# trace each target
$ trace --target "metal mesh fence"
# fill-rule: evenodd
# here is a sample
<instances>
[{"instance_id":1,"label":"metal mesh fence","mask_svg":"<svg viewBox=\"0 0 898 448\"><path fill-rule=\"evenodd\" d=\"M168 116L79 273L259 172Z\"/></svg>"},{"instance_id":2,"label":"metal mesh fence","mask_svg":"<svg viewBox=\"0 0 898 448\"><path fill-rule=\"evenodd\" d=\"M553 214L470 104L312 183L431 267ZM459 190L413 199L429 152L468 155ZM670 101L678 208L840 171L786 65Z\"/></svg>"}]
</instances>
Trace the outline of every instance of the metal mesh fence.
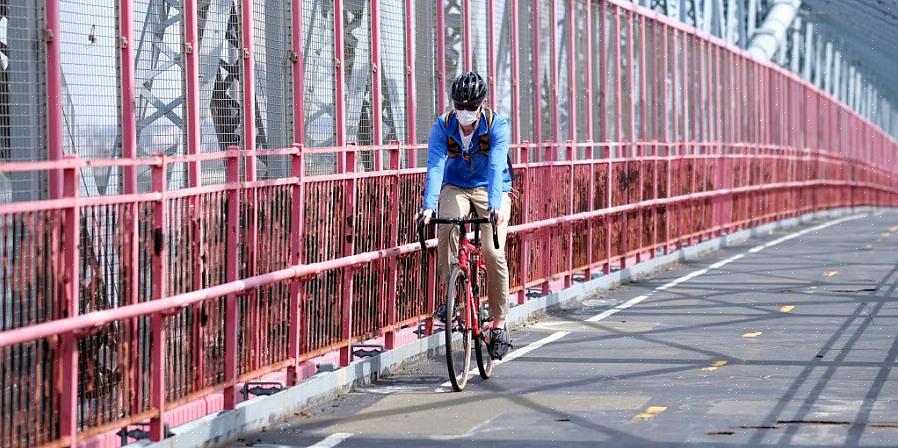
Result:
<instances>
[{"instance_id":1,"label":"metal mesh fence","mask_svg":"<svg viewBox=\"0 0 898 448\"><path fill-rule=\"evenodd\" d=\"M64 97L64 151L68 154L75 154L84 159L104 159L120 157L121 151L118 135L119 107L116 39L118 34L115 3L111 2L86 8L76 2L60 2L60 54L62 66ZM120 170L111 168L84 168L81 174L81 194L88 196L115 194L120 191Z\"/></svg>"},{"instance_id":2,"label":"metal mesh fence","mask_svg":"<svg viewBox=\"0 0 898 448\"><path fill-rule=\"evenodd\" d=\"M634 65L630 58L631 53L633 49L633 35L630 21L629 12L621 9L617 9L619 21L619 35L620 57L618 61L619 73L619 91L620 131L619 140L624 141L630 141L634 136L632 132L632 108L633 71Z\"/></svg>"},{"instance_id":3,"label":"metal mesh fence","mask_svg":"<svg viewBox=\"0 0 898 448\"><path fill-rule=\"evenodd\" d=\"M426 143L430 133L434 120L438 114L436 108L438 95L442 94L437 90L436 51L436 36L435 7L434 2L427 2L415 2L414 6L415 24L415 85L416 127L415 134L417 143ZM419 165L426 164L426 151L418 154Z\"/></svg>"},{"instance_id":4,"label":"metal mesh fence","mask_svg":"<svg viewBox=\"0 0 898 448\"><path fill-rule=\"evenodd\" d=\"M539 93L539 115L541 135L537 136L541 142L554 139L553 105L556 100L552 87L553 79L552 73L557 68L552 65L552 36L555 31L552 26L553 0L540 0L538 9L539 19L536 25L539 36L539 58L535 66L540 74L539 85L532 88ZM538 157L543 158L543 152L539 152Z\"/></svg>"},{"instance_id":5,"label":"metal mesh fence","mask_svg":"<svg viewBox=\"0 0 898 448\"><path fill-rule=\"evenodd\" d=\"M284 1L253 0L253 36L255 89L254 108L256 115L256 145L257 149L285 148L293 144L293 103L292 63L289 56L292 51L291 22L291 3ZM275 178L289 175L289 156L267 156L260 159L258 164L259 178Z\"/></svg>"},{"instance_id":6,"label":"metal mesh fence","mask_svg":"<svg viewBox=\"0 0 898 448\"><path fill-rule=\"evenodd\" d=\"M333 146L336 142L334 63L334 13L331 2L325 0L303 1L303 41L304 93L305 145L313 147ZM305 158L306 172L311 175L329 173L336 169L336 157L332 155L311 155Z\"/></svg>"},{"instance_id":7,"label":"metal mesh fence","mask_svg":"<svg viewBox=\"0 0 898 448\"><path fill-rule=\"evenodd\" d=\"M619 37L617 11L617 7L607 7L604 12L605 30L603 41L606 56L604 92L605 107L604 109L607 119L605 127L606 132L604 141L614 141L618 139L618 115L618 74L620 67L618 59L619 48L618 43Z\"/></svg>"},{"instance_id":8,"label":"metal mesh fence","mask_svg":"<svg viewBox=\"0 0 898 448\"><path fill-rule=\"evenodd\" d=\"M632 129L633 135L630 137L635 141L643 141L646 137L645 131L644 106L643 99L645 95L643 73L645 60L643 56L643 48L645 44L645 38L643 26L643 20L637 15L630 14L629 18L633 35L632 40L632 67L631 86L632 92L631 97L633 102L632 107Z\"/></svg>"},{"instance_id":9,"label":"metal mesh fence","mask_svg":"<svg viewBox=\"0 0 898 448\"><path fill-rule=\"evenodd\" d=\"M451 102L449 99L449 93L451 85L455 78L464 71L465 58L464 51L464 26L462 0L439 0L444 9L444 17L445 29L443 30L445 38L445 63L446 71L441 92L436 92L437 95L443 95L447 100L447 108L451 107ZM445 111L438 111L439 114Z\"/></svg>"},{"instance_id":10,"label":"metal mesh fence","mask_svg":"<svg viewBox=\"0 0 898 448\"><path fill-rule=\"evenodd\" d=\"M506 116L512 116L512 97L513 93L512 64L512 11L511 0L500 1L494 1L493 20L493 27L494 31L493 40L490 45L496 55L495 85L496 89L496 104L491 106L498 112Z\"/></svg>"},{"instance_id":11,"label":"metal mesh fence","mask_svg":"<svg viewBox=\"0 0 898 448\"><path fill-rule=\"evenodd\" d=\"M394 140L408 143L407 132L407 117L406 64L405 51L407 46L405 21L406 15L404 0L381 0L380 5L380 60L379 64L381 68L381 107L380 112L383 120L382 133L382 143L388 143ZM415 42L420 45L426 45L426 42ZM384 166L388 166L385 160Z\"/></svg>"},{"instance_id":12,"label":"metal mesh fence","mask_svg":"<svg viewBox=\"0 0 898 448\"><path fill-rule=\"evenodd\" d=\"M533 49L534 43L534 35L532 2L518 2L518 18L519 40L518 49L519 53L518 62L519 71L518 75L520 91L519 96L519 108L518 113L520 128L520 139L532 142L535 138L533 113L534 114L532 89L534 76L537 70Z\"/></svg>"},{"instance_id":13,"label":"metal mesh fence","mask_svg":"<svg viewBox=\"0 0 898 448\"><path fill-rule=\"evenodd\" d=\"M489 54L488 29L487 25L489 17L488 3L485 1L478 2L474 1L470 3L471 7L470 18L471 16L471 28L470 45L472 53L471 57L472 63L472 70L479 73L486 80L490 72L489 61Z\"/></svg>"},{"instance_id":14,"label":"metal mesh fence","mask_svg":"<svg viewBox=\"0 0 898 448\"><path fill-rule=\"evenodd\" d=\"M558 124L558 134L554 137L559 141L570 140L570 118L571 106L570 101L571 97L569 87L571 82L569 68L572 63L569 35L572 31L573 19L569 13L568 1L555 1L555 14L556 22L552 24L556 38L555 42L557 62L553 68L558 83L553 89L553 93L550 97L556 99L550 104L557 108ZM564 156L560 149L558 157Z\"/></svg>"},{"instance_id":15,"label":"metal mesh fence","mask_svg":"<svg viewBox=\"0 0 898 448\"><path fill-rule=\"evenodd\" d=\"M46 61L40 45L44 14L42 2L5 4L0 9L0 54L0 161L29 160L47 159L46 146ZM40 199L46 197L47 180L45 175L33 172L0 174L0 202Z\"/></svg>"},{"instance_id":16,"label":"metal mesh fence","mask_svg":"<svg viewBox=\"0 0 898 448\"><path fill-rule=\"evenodd\" d=\"M242 62L240 55L241 42L239 8L236 2L210 2L199 7L199 78L201 152L225 151L231 146L241 146L243 141L242 118L242 89L241 84ZM226 179L224 159L201 163L202 180L203 185L221 183Z\"/></svg>"},{"instance_id":17,"label":"metal mesh fence","mask_svg":"<svg viewBox=\"0 0 898 448\"><path fill-rule=\"evenodd\" d=\"M589 99L587 87L587 81L585 71L587 64L587 43L591 37L586 34L588 2L577 0L575 4L574 19L574 33L575 51L574 66L575 78L571 81L575 83L574 88L575 108L577 117L576 124L576 131L574 136L577 141L585 141L590 137L588 131L589 126L587 114L587 108ZM593 70L591 73L594 78L597 73ZM595 112L595 105L592 112Z\"/></svg>"},{"instance_id":18,"label":"metal mesh fence","mask_svg":"<svg viewBox=\"0 0 898 448\"><path fill-rule=\"evenodd\" d=\"M345 93L346 141L364 145L372 145L373 139L371 93L371 35L369 2L362 0L352 0L343 2L344 49L343 66ZM364 169L370 169L373 163L370 154L362 154L358 162Z\"/></svg>"},{"instance_id":19,"label":"metal mesh fence","mask_svg":"<svg viewBox=\"0 0 898 448\"><path fill-rule=\"evenodd\" d=\"M12 447L36 446L55 441L59 436L59 427L57 415L53 410L59 407L59 395L56 390L53 380L57 372L54 360L54 350L45 338L33 342L0 348L0 447Z\"/></svg>"},{"instance_id":20,"label":"metal mesh fence","mask_svg":"<svg viewBox=\"0 0 898 448\"><path fill-rule=\"evenodd\" d=\"M151 0L134 0L134 30L140 37L134 50L135 60L135 105L137 152L138 156L149 156L161 153L172 155L184 154L186 150L184 138L184 66L181 54L182 40L181 26L182 14L179 3ZM172 189L187 185L185 166L172 167L168 187ZM151 180L150 169L140 169L138 173L140 189L148 190Z\"/></svg>"},{"instance_id":21,"label":"metal mesh fence","mask_svg":"<svg viewBox=\"0 0 898 448\"><path fill-rule=\"evenodd\" d=\"M602 60L602 48L606 46L607 42L607 38L603 31L603 25L605 22L605 12L598 3L590 2L592 26L591 33L588 37L592 43L592 94L593 116L593 140L598 142L606 140L606 112L607 108L602 107L602 100L608 94L603 83L604 78L603 73L607 65L606 61Z\"/></svg>"}]
</instances>

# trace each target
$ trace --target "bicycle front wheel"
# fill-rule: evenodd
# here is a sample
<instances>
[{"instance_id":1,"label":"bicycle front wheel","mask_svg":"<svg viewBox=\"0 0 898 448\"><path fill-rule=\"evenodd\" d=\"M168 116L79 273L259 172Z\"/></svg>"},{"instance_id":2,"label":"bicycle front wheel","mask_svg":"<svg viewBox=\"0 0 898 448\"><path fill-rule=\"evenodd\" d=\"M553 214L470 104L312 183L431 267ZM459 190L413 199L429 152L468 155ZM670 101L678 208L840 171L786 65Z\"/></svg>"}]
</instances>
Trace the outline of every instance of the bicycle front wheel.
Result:
<instances>
[{"instance_id":1,"label":"bicycle front wheel","mask_svg":"<svg viewBox=\"0 0 898 448\"><path fill-rule=\"evenodd\" d=\"M445 338L447 366L453 390L462 391L466 385L471 365L472 331L467 310L466 299L468 292L466 275L456 266L451 271L447 290L446 307L447 311L446 328L444 332Z\"/></svg>"},{"instance_id":2,"label":"bicycle front wheel","mask_svg":"<svg viewBox=\"0 0 898 448\"><path fill-rule=\"evenodd\" d=\"M489 379L492 374L494 363L492 358L488 351L489 343L489 326L485 319L480 319L479 323L481 327L479 336L474 338L474 351L476 355L476 359L479 372L482 379ZM487 293L486 284L486 271L479 271L478 276L479 290L482 299Z\"/></svg>"}]
</instances>

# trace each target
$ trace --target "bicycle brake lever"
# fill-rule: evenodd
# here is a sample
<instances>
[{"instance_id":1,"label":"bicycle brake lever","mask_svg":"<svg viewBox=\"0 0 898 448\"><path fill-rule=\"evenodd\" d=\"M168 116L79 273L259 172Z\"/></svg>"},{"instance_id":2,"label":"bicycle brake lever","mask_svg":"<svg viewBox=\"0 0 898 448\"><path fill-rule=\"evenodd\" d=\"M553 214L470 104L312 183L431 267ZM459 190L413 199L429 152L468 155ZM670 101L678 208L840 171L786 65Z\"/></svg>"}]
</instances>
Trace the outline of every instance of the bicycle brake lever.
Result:
<instances>
[{"instance_id":1,"label":"bicycle brake lever","mask_svg":"<svg viewBox=\"0 0 898 448\"><path fill-rule=\"evenodd\" d=\"M498 221L497 214L494 212L490 214L490 221L493 237L494 246L497 251L500 247L498 235Z\"/></svg>"},{"instance_id":2,"label":"bicycle brake lever","mask_svg":"<svg viewBox=\"0 0 898 448\"><path fill-rule=\"evenodd\" d=\"M421 215L418 219L417 227L418 237L422 252L426 254L427 249L425 237L425 228L424 219Z\"/></svg>"}]
</instances>

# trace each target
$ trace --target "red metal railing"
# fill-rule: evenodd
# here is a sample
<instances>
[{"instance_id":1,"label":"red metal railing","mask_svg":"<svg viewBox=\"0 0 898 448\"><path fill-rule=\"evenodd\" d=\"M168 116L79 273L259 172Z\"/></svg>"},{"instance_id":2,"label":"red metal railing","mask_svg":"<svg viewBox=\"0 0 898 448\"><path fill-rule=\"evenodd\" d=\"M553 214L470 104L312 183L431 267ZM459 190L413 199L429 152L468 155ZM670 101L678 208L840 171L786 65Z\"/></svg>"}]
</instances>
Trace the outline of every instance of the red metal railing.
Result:
<instances>
[{"instance_id":1,"label":"red metal railing","mask_svg":"<svg viewBox=\"0 0 898 448\"><path fill-rule=\"evenodd\" d=\"M423 145L383 142L380 120L374 120L372 146L358 146L346 141L343 82L335 83L336 147L304 147L302 1L293 0L294 147L266 151L249 145L218 153L201 153L197 113L196 56L186 52L188 132L187 156L136 158L133 127L124 122L123 159L89 161L54 153L49 161L0 164L0 173L41 172L52 182L49 200L0 204L3 295L0 347L0 446L67 445L149 419L152 439L159 440L171 409L223 391L222 408L234 409L238 384L286 368L288 384L299 382L301 363L337 350L342 366L352 361L352 344L378 337L391 349L403 327L415 327L433 312L436 296L421 291L421 252L414 240L413 217L420 204L425 172L414 162ZM806 212L846 205L898 205L898 186L889 156L898 146L877 128L795 76L670 19L622 1L533 0L506 4L511 12L511 94L516 190L508 247L513 300L525 301L527 289L569 285L579 276L618 269L695 242ZM126 186L118 196L79 197L79 174L83 168L122 168ZM415 142L415 118L414 13L405 18L407 73L405 141ZM289 157L289 177L257 179L256 161L268 157ZM308 176L309 159L332 154L338 162L335 174ZM488 79L497 85L495 20L488 18ZM208 186L201 181L202 164L224 162L224 182ZM335 77L342 81L343 22L334 24ZM187 165L188 188L167 190L167 172ZM464 13L465 66L473 65L471 13ZM438 60L437 104L443 107L447 70L442 53ZM242 66L245 92L253 92L253 53L249 50ZM122 98L133 98L133 66L123 66ZM372 61L381 60L376 10L370 45ZM195 42L196 11L186 6L187 43ZM152 170L149 192L139 192L136 170ZM60 135L57 104L51 108L50 144ZM244 43L252 49L251 13L242 24ZM371 96L376 105L382 96L380 75L374 73ZM59 78L48 76L51 98L58 98ZM550 14L550 34L539 32L542 15ZM530 59L530 85L517 83ZM56 68L52 41L48 43L49 73ZM539 63L549 41L549 74ZM569 26L555 30L560 7ZM531 33L524 42L518 23L530 24ZM59 13L47 3L48 24ZM342 1L334 1L335 17L342 17ZM246 103L242 113L253 118L256 110ZM244 126L244 135L253 136L255 126ZM437 8L436 23L444 21L442 8Z\"/></svg>"}]
</instances>

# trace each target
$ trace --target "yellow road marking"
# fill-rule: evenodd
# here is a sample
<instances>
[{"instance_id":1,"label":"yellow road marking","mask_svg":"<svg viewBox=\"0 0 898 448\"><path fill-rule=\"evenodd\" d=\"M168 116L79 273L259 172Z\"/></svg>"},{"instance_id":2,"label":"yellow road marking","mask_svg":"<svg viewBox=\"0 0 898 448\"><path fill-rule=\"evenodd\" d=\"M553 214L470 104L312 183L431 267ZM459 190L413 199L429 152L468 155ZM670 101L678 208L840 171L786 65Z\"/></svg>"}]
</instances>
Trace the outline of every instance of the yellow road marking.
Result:
<instances>
[{"instance_id":1,"label":"yellow road marking","mask_svg":"<svg viewBox=\"0 0 898 448\"><path fill-rule=\"evenodd\" d=\"M637 415L633 419L633 421L636 422L646 421L652 419L656 415L665 411L668 408L665 406L651 406L646 409L646 411Z\"/></svg>"},{"instance_id":2,"label":"yellow road marking","mask_svg":"<svg viewBox=\"0 0 898 448\"><path fill-rule=\"evenodd\" d=\"M754 338L764 333L757 331L755 332L748 332L743 334L742 337L747 338Z\"/></svg>"},{"instance_id":3,"label":"yellow road marking","mask_svg":"<svg viewBox=\"0 0 898 448\"><path fill-rule=\"evenodd\" d=\"M703 371L714 371L727 364L727 361L723 360L716 360L718 361L713 361L709 366L701 369Z\"/></svg>"},{"instance_id":4,"label":"yellow road marking","mask_svg":"<svg viewBox=\"0 0 898 448\"><path fill-rule=\"evenodd\" d=\"M796 306L789 305L787 306L783 306L778 310L783 313L788 313L792 311L795 307Z\"/></svg>"},{"instance_id":5,"label":"yellow road marking","mask_svg":"<svg viewBox=\"0 0 898 448\"><path fill-rule=\"evenodd\" d=\"M823 274L827 277L832 277L838 274L839 271L827 271Z\"/></svg>"}]
</instances>

